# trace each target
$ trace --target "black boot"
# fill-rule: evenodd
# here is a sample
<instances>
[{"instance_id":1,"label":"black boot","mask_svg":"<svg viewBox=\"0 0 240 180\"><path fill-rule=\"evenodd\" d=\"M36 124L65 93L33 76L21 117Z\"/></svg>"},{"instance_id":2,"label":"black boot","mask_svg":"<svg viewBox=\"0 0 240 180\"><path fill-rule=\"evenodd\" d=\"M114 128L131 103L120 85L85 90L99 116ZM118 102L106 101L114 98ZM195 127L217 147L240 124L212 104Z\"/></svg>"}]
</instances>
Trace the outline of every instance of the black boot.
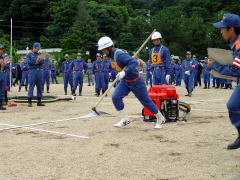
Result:
<instances>
[{"instance_id":1,"label":"black boot","mask_svg":"<svg viewBox=\"0 0 240 180\"><path fill-rule=\"evenodd\" d=\"M79 96L82 96L82 88L79 88Z\"/></svg>"},{"instance_id":2,"label":"black boot","mask_svg":"<svg viewBox=\"0 0 240 180\"><path fill-rule=\"evenodd\" d=\"M215 87L215 82L213 82L213 86L211 87Z\"/></svg>"},{"instance_id":3,"label":"black boot","mask_svg":"<svg viewBox=\"0 0 240 180\"><path fill-rule=\"evenodd\" d=\"M238 138L232 143L228 145L227 149L236 149L240 148L240 126L238 127L236 127L238 131Z\"/></svg>"},{"instance_id":4,"label":"black boot","mask_svg":"<svg viewBox=\"0 0 240 180\"><path fill-rule=\"evenodd\" d=\"M220 84L217 84L216 87L217 90L220 86Z\"/></svg>"},{"instance_id":5,"label":"black boot","mask_svg":"<svg viewBox=\"0 0 240 180\"><path fill-rule=\"evenodd\" d=\"M47 93L49 93L49 86L47 86Z\"/></svg>"},{"instance_id":6,"label":"black boot","mask_svg":"<svg viewBox=\"0 0 240 180\"><path fill-rule=\"evenodd\" d=\"M25 86L25 90L27 93L28 89L28 86Z\"/></svg>"},{"instance_id":7,"label":"black boot","mask_svg":"<svg viewBox=\"0 0 240 180\"><path fill-rule=\"evenodd\" d=\"M98 92L97 94L98 90L99 89L95 89L95 96L98 96Z\"/></svg>"},{"instance_id":8,"label":"black boot","mask_svg":"<svg viewBox=\"0 0 240 180\"><path fill-rule=\"evenodd\" d=\"M28 98L28 107L32 107L32 98Z\"/></svg>"},{"instance_id":9,"label":"black boot","mask_svg":"<svg viewBox=\"0 0 240 180\"><path fill-rule=\"evenodd\" d=\"M44 106L46 105L41 102L42 97L41 99L41 97L37 97L38 103L37 101L37 106Z\"/></svg>"},{"instance_id":10,"label":"black boot","mask_svg":"<svg viewBox=\"0 0 240 180\"><path fill-rule=\"evenodd\" d=\"M208 82L208 89L210 89L210 82Z\"/></svg>"},{"instance_id":11,"label":"black boot","mask_svg":"<svg viewBox=\"0 0 240 180\"><path fill-rule=\"evenodd\" d=\"M5 106L4 108L3 105L3 100L1 98L0 103L0 110L6 110Z\"/></svg>"},{"instance_id":12,"label":"black boot","mask_svg":"<svg viewBox=\"0 0 240 180\"><path fill-rule=\"evenodd\" d=\"M207 89L207 83L204 83L204 85L205 85L203 89Z\"/></svg>"},{"instance_id":13,"label":"black boot","mask_svg":"<svg viewBox=\"0 0 240 180\"><path fill-rule=\"evenodd\" d=\"M97 89L96 92L96 96L99 97L100 95L100 90Z\"/></svg>"},{"instance_id":14,"label":"black boot","mask_svg":"<svg viewBox=\"0 0 240 180\"><path fill-rule=\"evenodd\" d=\"M75 90L73 90L72 93L73 96L76 96Z\"/></svg>"},{"instance_id":15,"label":"black boot","mask_svg":"<svg viewBox=\"0 0 240 180\"><path fill-rule=\"evenodd\" d=\"M190 89L189 94L188 96L191 97L192 95L192 89L191 91Z\"/></svg>"},{"instance_id":16,"label":"black boot","mask_svg":"<svg viewBox=\"0 0 240 180\"><path fill-rule=\"evenodd\" d=\"M233 89L232 86L232 84L230 84L229 87L229 89Z\"/></svg>"},{"instance_id":17,"label":"black boot","mask_svg":"<svg viewBox=\"0 0 240 180\"><path fill-rule=\"evenodd\" d=\"M18 92L22 91L21 90L21 86L19 86L19 88Z\"/></svg>"},{"instance_id":18,"label":"black boot","mask_svg":"<svg viewBox=\"0 0 240 180\"><path fill-rule=\"evenodd\" d=\"M67 88L64 88L65 95L67 95Z\"/></svg>"}]
</instances>

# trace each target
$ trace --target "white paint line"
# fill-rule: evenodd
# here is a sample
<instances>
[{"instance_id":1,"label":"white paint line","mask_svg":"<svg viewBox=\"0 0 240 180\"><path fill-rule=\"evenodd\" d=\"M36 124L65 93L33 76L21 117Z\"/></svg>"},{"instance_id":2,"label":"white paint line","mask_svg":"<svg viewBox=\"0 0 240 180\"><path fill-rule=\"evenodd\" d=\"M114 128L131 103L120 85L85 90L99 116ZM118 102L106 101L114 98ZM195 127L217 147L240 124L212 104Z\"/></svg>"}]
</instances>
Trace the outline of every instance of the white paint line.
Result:
<instances>
[{"instance_id":1,"label":"white paint line","mask_svg":"<svg viewBox=\"0 0 240 180\"><path fill-rule=\"evenodd\" d=\"M72 134L65 133L54 131L47 130L34 128L26 127L21 127L25 130L35 131L42 132L43 132L51 134L59 135L62 136L66 136L78 138L88 139L90 137L85 136L81 136ZM0 125L12 127L17 127L17 125L8 124L4 123L0 123Z\"/></svg>"},{"instance_id":2,"label":"white paint line","mask_svg":"<svg viewBox=\"0 0 240 180\"><path fill-rule=\"evenodd\" d=\"M219 111L213 110L199 109L192 109L190 110L197 111L201 111L208 112L212 112L223 113L227 113L227 111Z\"/></svg>"},{"instance_id":3,"label":"white paint line","mask_svg":"<svg viewBox=\"0 0 240 180\"><path fill-rule=\"evenodd\" d=\"M13 127L5 128L0 129L0 131L10 130L23 128L27 127L31 127L40 125L49 124L60 122L68 121L72 120L76 120L80 119L89 118L97 116L97 114L95 113L91 113L83 116L72 118L59 120L53 121L49 121L37 123L25 125L17 125Z\"/></svg>"}]
</instances>

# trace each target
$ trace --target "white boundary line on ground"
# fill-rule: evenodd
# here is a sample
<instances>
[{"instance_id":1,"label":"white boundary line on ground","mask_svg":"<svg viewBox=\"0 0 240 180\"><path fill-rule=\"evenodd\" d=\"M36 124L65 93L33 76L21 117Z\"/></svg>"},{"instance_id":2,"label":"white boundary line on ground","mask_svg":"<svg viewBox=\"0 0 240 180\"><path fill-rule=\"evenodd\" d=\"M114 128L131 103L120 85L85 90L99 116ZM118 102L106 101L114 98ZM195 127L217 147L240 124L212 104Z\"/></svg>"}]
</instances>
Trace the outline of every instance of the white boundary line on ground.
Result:
<instances>
[{"instance_id":1,"label":"white boundary line on ground","mask_svg":"<svg viewBox=\"0 0 240 180\"><path fill-rule=\"evenodd\" d=\"M201 100L189 101L187 103L202 102L206 102L217 101L221 101L226 99L211 99L209 100ZM185 100L184 99L184 101L185 101Z\"/></svg>"},{"instance_id":2,"label":"white boundary line on ground","mask_svg":"<svg viewBox=\"0 0 240 180\"><path fill-rule=\"evenodd\" d=\"M227 113L227 111L219 111L213 110L199 109L191 109L194 111L198 111L211 112L223 113Z\"/></svg>"},{"instance_id":3,"label":"white boundary line on ground","mask_svg":"<svg viewBox=\"0 0 240 180\"><path fill-rule=\"evenodd\" d=\"M26 127L21 127L25 130L35 131L42 132L43 132L51 134L59 135L62 136L66 136L78 138L88 139L90 137L85 136L81 136L73 134L64 133L60 132L47 130L34 128ZM13 127L17 127L17 125L8 124L4 123L0 123L0 125Z\"/></svg>"},{"instance_id":4,"label":"white boundary line on ground","mask_svg":"<svg viewBox=\"0 0 240 180\"><path fill-rule=\"evenodd\" d=\"M65 119L52 121L48 121L31 124L25 125L18 125L7 128L4 128L0 129L0 131L10 130L23 128L30 127L38 126L39 125L50 124L54 123L67 121L80 119L93 117L98 116L94 113L91 113L83 116L72 118Z\"/></svg>"}]
</instances>

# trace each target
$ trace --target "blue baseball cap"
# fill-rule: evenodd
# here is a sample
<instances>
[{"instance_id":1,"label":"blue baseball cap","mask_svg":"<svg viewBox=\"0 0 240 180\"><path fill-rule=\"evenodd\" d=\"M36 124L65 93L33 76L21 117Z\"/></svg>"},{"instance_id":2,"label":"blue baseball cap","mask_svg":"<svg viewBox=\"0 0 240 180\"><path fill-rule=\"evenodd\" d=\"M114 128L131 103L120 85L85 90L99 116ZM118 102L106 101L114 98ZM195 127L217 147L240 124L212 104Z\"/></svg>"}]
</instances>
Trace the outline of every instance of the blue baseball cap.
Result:
<instances>
[{"instance_id":1,"label":"blue baseball cap","mask_svg":"<svg viewBox=\"0 0 240 180\"><path fill-rule=\"evenodd\" d=\"M219 28L234 27L240 27L240 17L238 15L234 14L224 14L224 15L221 21L213 24L214 27Z\"/></svg>"},{"instance_id":2,"label":"blue baseball cap","mask_svg":"<svg viewBox=\"0 0 240 180\"><path fill-rule=\"evenodd\" d=\"M99 52L98 54L97 52L96 57L102 57L102 56Z\"/></svg>"},{"instance_id":3,"label":"blue baseball cap","mask_svg":"<svg viewBox=\"0 0 240 180\"><path fill-rule=\"evenodd\" d=\"M77 53L77 56L81 56L81 53Z\"/></svg>"},{"instance_id":4,"label":"blue baseball cap","mask_svg":"<svg viewBox=\"0 0 240 180\"><path fill-rule=\"evenodd\" d=\"M192 52L188 51L187 50L186 55L191 55L191 53Z\"/></svg>"},{"instance_id":5,"label":"blue baseball cap","mask_svg":"<svg viewBox=\"0 0 240 180\"><path fill-rule=\"evenodd\" d=\"M35 48L41 49L41 47L40 43L36 42L33 44L34 49Z\"/></svg>"},{"instance_id":6,"label":"blue baseball cap","mask_svg":"<svg viewBox=\"0 0 240 180\"><path fill-rule=\"evenodd\" d=\"M70 56L68 55L70 54L65 54L64 58L65 56L65 58Z\"/></svg>"},{"instance_id":7,"label":"blue baseball cap","mask_svg":"<svg viewBox=\"0 0 240 180\"><path fill-rule=\"evenodd\" d=\"M0 49L4 49L4 47L1 43L0 45Z\"/></svg>"}]
</instances>

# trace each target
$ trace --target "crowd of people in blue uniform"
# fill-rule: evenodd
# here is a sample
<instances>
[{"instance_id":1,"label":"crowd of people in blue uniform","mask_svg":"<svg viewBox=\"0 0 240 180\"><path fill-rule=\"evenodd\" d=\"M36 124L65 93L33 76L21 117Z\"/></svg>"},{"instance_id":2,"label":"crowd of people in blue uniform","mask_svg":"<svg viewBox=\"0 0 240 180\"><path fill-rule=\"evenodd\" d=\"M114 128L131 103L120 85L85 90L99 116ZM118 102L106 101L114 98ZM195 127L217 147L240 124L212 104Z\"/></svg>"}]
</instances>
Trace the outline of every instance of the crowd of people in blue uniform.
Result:
<instances>
[{"instance_id":1,"label":"crowd of people in blue uniform","mask_svg":"<svg viewBox=\"0 0 240 180\"><path fill-rule=\"evenodd\" d=\"M187 92L186 96L191 97L196 86L201 86L203 78L204 89L210 89L211 75L211 70L213 69L221 74L229 76L238 77L239 84L240 60L240 56L239 52L240 46L240 16L232 14L225 14L222 21L214 24L215 28L221 28L221 33L224 39L228 41L230 47L233 52L234 61L232 65L223 65L216 62L210 58L205 57L203 61L197 60L196 56L189 51L186 52L186 58L181 61L180 59L174 59L174 56L170 56L170 52L168 48L161 43L162 35L158 32L153 33L151 39L154 47L149 51L149 59L146 66L146 73L145 82L141 72L137 70L138 63L137 58L129 55L125 50L121 49L115 48L112 40L108 37L102 37L98 42L98 50L104 54L96 53L96 59L93 63L89 59L87 63L82 58L81 53L77 53L77 58L71 61L69 55L65 54L63 62L60 71L63 75L64 92L67 96L68 85L70 85L72 95L76 96L76 90L79 89L79 96L83 95L82 94L84 75L88 75L88 86L95 85L95 95L99 96L105 92L108 88L109 80L120 79L111 98L116 109L120 113L121 121L114 125L117 127L123 127L130 123L129 119L124 110L123 98L129 94L129 92L133 92L139 101L152 112L156 116L157 120L155 128L161 128L161 125L165 120L161 113L148 95L146 85L162 85L167 84L181 86L183 78ZM49 54L40 54L41 44L37 42L33 44L33 49L24 57L21 63L17 63L16 66L12 66L7 54L4 54L4 46L0 44L0 110L6 109L3 105L6 98L6 92L13 86L19 83L19 93L23 85L28 93L28 106L32 107L33 92L35 87L37 88L37 106L45 106L42 102L42 94L44 91L44 86L46 83L46 92L49 93L50 89L50 76L53 83L59 84L56 77L56 69L49 59ZM239 98L240 86L238 85L235 89L227 105L230 119L239 132L239 136L236 141L228 146L229 149L235 149L240 147L240 104ZM232 89L232 80L217 78L213 77L212 80L213 87L217 88ZM12 83L11 74L12 71L12 77L17 78Z\"/></svg>"},{"instance_id":2,"label":"crowd of people in blue uniform","mask_svg":"<svg viewBox=\"0 0 240 180\"><path fill-rule=\"evenodd\" d=\"M210 89L211 72L211 68L208 67L208 57L205 57L204 62L197 60L195 55L192 56L190 51L186 51L186 58L182 61L179 59L175 59L170 54L169 49L160 43L155 45L150 51L149 59L146 65L145 84L150 86L155 85L167 84L181 86L183 80L187 91L187 96L191 97L193 91L196 86L201 86L202 80L204 84L204 89ZM114 81L118 73L116 61L111 61L111 58L103 54L99 53L96 54L96 60L92 63L90 58L87 63L82 58L81 53L77 53L77 58L71 61L69 54L65 54L61 67L59 71L63 76L64 91L66 96L68 93L68 86L70 86L72 95L77 96L76 91L78 87L80 97L82 94L84 75L86 74L88 78L88 86L95 85L95 95L99 96L105 92L108 88L109 81ZM41 102L42 92L44 92L44 87L46 84L46 92L50 93L50 77L53 83L59 84L56 75L57 70L53 63L52 64L49 58L49 53L45 54L39 62L39 64L35 64L37 59L40 55L39 51L41 47L40 43L34 43L32 51L22 58L22 62L18 62L15 66L12 66L12 77L15 77L15 81L11 81L13 86L19 83L19 93L24 86L26 91L28 91L29 102L28 106L32 107L31 99L33 96L33 90L35 85L39 88L37 95L39 101L38 105L45 105ZM230 80L212 77L212 86L216 88L232 89L232 81ZM7 61L1 72L4 78L0 78L4 81L3 86L10 89L10 61ZM0 58L5 60L7 54L4 55L4 46L0 45ZM158 31L155 35L158 39L161 35ZM1 103L4 99L3 94L0 98ZM2 104L0 105L1 109L5 109Z\"/></svg>"}]
</instances>

